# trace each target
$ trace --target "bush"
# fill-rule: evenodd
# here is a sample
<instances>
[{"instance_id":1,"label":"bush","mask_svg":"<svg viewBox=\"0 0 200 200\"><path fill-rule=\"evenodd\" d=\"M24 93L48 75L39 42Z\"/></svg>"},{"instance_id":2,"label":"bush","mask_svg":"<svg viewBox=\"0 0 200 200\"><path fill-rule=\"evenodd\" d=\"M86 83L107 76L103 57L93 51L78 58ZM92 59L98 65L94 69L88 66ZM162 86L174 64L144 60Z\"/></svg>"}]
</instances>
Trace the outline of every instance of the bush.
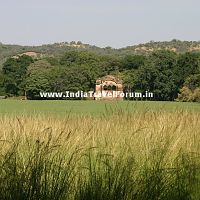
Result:
<instances>
[{"instance_id":1,"label":"bush","mask_svg":"<svg viewBox=\"0 0 200 200\"><path fill-rule=\"evenodd\" d=\"M192 90L185 86L180 90L180 94L178 94L178 96L177 101L188 102L200 102L200 88L195 88L197 89Z\"/></svg>"}]
</instances>

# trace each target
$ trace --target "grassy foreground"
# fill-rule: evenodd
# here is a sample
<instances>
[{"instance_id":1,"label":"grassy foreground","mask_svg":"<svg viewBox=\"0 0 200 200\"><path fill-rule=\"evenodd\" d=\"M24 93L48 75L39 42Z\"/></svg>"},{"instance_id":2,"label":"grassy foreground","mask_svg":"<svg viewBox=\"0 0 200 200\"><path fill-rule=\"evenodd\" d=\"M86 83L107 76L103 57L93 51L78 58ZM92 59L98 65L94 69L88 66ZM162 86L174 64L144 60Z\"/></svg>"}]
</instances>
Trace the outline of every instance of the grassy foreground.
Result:
<instances>
[{"instance_id":1,"label":"grassy foreground","mask_svg":"<svg viewBox=\"0 0 200 200\"><path fill-rule=\"evenodd\" d=\"M192 199L200 200L200 113L192 111L178 111L174 112L162 111L146 111L124 112L123 110L119 110L107 115L102 115L98 117L93 116L69 115L59 118L54 115L11 116L6 114L0 116L0 199L5 200L81 200L186 200Z\"/></svg>"}]
</instances>

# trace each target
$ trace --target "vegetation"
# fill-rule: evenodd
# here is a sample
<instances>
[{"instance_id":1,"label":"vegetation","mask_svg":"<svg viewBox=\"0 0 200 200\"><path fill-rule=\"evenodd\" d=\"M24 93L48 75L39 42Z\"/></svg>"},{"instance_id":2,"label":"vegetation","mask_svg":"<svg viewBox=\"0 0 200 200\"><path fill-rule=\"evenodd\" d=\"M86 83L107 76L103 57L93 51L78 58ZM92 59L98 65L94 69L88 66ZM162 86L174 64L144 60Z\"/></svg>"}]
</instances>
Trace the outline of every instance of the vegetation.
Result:
<instances>
[{"instance_id":1,"label":"vegetation","mask_svg":"<svg viewBox=\"0 0 200 200\"><path fill-rule=\"evenodd\" d=\"M59 92L70 91L75 92L79 90L84 91L89 91L94 90L96 79L109 74L117 76L123 79L124 89L126 91L144 92L149 91L154 93L154 100L163 100L171 101L175 100L200 102L198 91L200 87L200 53L194 52L188 52L180 54L171 50L167 50L162 48L156 48L147 54L139 55L131 51L119 54L104 52L103 55L90 46L79 43L65 43L61 45L55 44L61 48L66 47L66 51L61 53L52 55L48 54L43 54L43 56L38 56L34 54L26 53L8 58L3 64L0 74L0 95L15 96L25 96L30 99L40 99L39 92L43 91L48 92ZM185 87L192 91L186 93ZM190 93L195 93L193 98ZM186 86L189 84L193 86L190 87ZM172 45L176 42L172 40ZM33 57L28 56L33 54ZM155 43L150 44L155 45Z\"/></svg>"},{"instance_id":2,"label":"vegetation","mask_svg":"<svg viewBox=\"0 0 200 200\"><path fill-rule=\"evenodd\" d=\"M50 44L39 46L26 46L14 45L10 45L2 44L0 41L0 65L4 62L6 58L27 52L37 52L44 56L50 56L54 55L57 56L62 55L67 51L76 50L80 51L85 50L99 54L104 55L126 55L133 54L146 55L156 50L170 50L174 51L178 53L195 52L199 52L200 50L200 42L198 41L182 41L174 39L174 40L167 42L159 42L151 41L145 44L141 44L127 47L119 49L114 49L110 47L100 48L93 45L85 44L81 43L80 41L76 42L75 41L69 42Z\"/></svg>"},{"instance_id":3,"label":"vegetation","mask_svg":"<svg viewBox=\"0 0 200 200\"><path fill-rule=\"evenodd\" d=\"M62 43L37 47L25 47L0 44L0 65L2 64L0 72L0 96L9 96L9 100L0 100L0 199L9 200L113 200L199 200L200 176L200 148L199 144L200 136L200 109L199 104L189 102L200 102L200 57L198 42L182 42L175 40L164 43L151 42L146 44L117 50L109 47L103 49L78 42ZM113 102L93 101L39 101L18 101L10 99L21 99L23 95L31 99L39 99L39 91L47 91L56 92L69 90L74 91L80 90L85 91L94 90L96 79L108 74L115 75L123 79L124 91L143 91L148 90L154 93L154 101L133 101ZM183 102L163 102L163 100L173 101L174 100ZM36 54L26 53L28 51L38 52Z\"/></svg>"},{"instance_id":4,"label":"vegetation","mask_svg":"<svg viewBox=\"0 0 200 200\"><path fill-rule=\"evenodd\" d=\"M71 113L73 115L85 115L100 116L106 114L108 110L113 112L116 110L120 110L124 112L128 112L132 113L139 112L145 112L149 111L154 112L168 112L172 113L177 111L192 112L200 112L200 107L198 103L184 102L179 102L145 101L124 101L116 102L110 101L106 102L102 101L78 101L74 100L68 101L58 101L60 100L54 101L55 100L41 101L37 100L33 101L28 101L14 100L8 99L6 100L0 100L0 114L9 114L18 116L25 115L23 116L42 113L44 115L54 115L63 117L67 114Z\"/></svg>"},{"instance_id":5,"label":"vegetation","mask_svg":"<svg viewBox=\"0 0 200 200\"><path fill-rule=\"evenodd\" d=\"M50 199L61 200L86 200L90 199L105 200L125 200L129 199L140 200L153 200L157 199L164 200L191 200L189 199L198 200L200 195L199 190L200 178L200 164L199 155L200 151L199 144L200 116L199 112L184 111L168 112L142 112L128 113L118 109L99 117L66 115L62 118L49 115L49 116L38 115L24 116L1 115L0 120L0 129L2 130L0 134L0 150L1 154L0 161L0 199L13 200L31 199L44 200Z\"/></svg>"}]
</instances>

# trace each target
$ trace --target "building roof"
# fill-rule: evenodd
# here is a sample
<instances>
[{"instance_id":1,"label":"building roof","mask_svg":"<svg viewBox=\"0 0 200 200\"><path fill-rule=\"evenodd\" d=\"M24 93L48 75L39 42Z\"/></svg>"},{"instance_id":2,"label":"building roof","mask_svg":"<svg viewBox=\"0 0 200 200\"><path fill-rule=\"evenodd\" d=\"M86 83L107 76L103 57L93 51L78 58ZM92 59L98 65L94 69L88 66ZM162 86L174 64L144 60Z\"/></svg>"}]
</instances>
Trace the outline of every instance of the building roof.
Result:
<instances>
[{"instance_id":1,"label":"building roof","mask_svg":"<svg viewBox=\"0 0 200 200\"><path fill-rule=\"evenodd\" d=\"M112 81L118 84L122 84L122 80L118 77L116 77L112 75L107 75L103 77L97 80L97 81L101 80L102 81Z\"/></svg>"}]
</instances>

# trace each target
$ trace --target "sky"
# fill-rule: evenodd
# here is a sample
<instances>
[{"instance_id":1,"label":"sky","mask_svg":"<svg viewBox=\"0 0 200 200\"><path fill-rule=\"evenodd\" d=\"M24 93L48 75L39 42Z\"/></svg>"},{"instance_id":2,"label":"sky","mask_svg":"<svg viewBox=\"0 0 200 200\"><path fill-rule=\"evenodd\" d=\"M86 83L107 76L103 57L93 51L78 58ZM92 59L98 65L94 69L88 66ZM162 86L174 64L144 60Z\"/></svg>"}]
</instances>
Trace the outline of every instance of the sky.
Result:
<instances>
[{"instance_id":1,"label":"sky","mask_svg":"<svg viewBox=\"0 0 200 200\"><path fill-rule=\"evenodd\" d=\"M200 40L200 0L0 0L0 42L8 44L33 45L39 45L60 42L81 41L85 43L102 47L110 46L114 48L119 48L147 42L152 40L157 41L169 41L173 39L196 41Z\"/></svg>"}]
</instances>

